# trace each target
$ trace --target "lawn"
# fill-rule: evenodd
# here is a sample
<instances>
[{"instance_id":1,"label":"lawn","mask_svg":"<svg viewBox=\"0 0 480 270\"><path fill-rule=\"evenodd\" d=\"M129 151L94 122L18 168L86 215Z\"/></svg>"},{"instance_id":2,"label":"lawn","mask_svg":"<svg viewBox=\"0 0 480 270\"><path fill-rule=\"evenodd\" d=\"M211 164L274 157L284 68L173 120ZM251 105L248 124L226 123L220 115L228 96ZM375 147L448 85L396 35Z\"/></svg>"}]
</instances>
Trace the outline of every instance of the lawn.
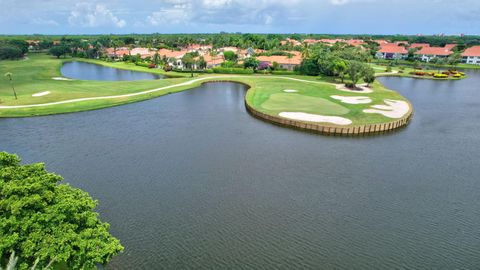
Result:
<instances>
[{"instance_id":1,"label":"lawn","mask_svg":"<svg viewBox=\"0 0 480 270\"><path fill-rule=\"evenodd\" d=\"M211 74L197 75L193 78L187 77L183 74L173 74L185 76L160 80L140 81L119 81L121 82L72 80L66 81L54 80L53 77L61 77L60 68L64 62L73 59L58 59L42 54L31 54L27 60L17 61L0 61L0 73L12 72L19 100L14 99L11 87L6 78L0 79L0 117L19 117L73 112L103 108L118 105L139 101L193 88L205 82L219 80L235 81L249 85L250 89L247 93L246 100L252 107L259 111L276 116L283 111L299 112L329 116L341 116L350 119L353 125L357 125L388 122L394 120L379 114L367 114L362 111L373 105L385 105L384 100L389 99L405 101L407 100L396 92L387 89L377 82L372 85L373 93L358 93L337 90L334 84L318 77L300 76L246 75L225 75ZM153 70L121 62L117 63L87 60L93 62L112 67L127 69L146 72L152 71L157 73L166 74L161 70ZM351 96L368 96L373 101L369 104L347 104L331 97L332 95ZM49 91L48 95L36 97L32 94ZM26 106L21 108L4 108L7 106ZM295 93L286 93L285 89L295 90ZM54 102L60 104L39 105Z\"/></svg>"}]
</instances>

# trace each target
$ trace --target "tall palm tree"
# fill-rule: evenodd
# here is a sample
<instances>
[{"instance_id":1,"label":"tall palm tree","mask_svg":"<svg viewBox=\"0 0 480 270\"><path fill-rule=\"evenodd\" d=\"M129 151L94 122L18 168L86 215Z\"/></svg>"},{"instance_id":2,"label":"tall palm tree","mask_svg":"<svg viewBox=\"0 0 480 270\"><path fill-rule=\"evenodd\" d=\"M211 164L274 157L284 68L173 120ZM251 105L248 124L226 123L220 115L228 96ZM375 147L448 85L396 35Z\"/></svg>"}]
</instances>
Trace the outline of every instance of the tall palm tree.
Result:
<instances>
[{"instance_id":1,"label":"tall palm tree","mask_svg":"<svg viewBox=\"0 0 480 270\"><path fill-rule=\"evenodd\" d=\"M10 72L8 72L3 75L8 78L10 82L15 98L16 99L18 99L17 96L14 86L13 81L13 74Z\"/></svg>"},{"instance_id":2,"label":"tall palm tree","mask_svg":"<svg viewBox=\"0 0 480 270\"><path fill-rule=\"evenodd\" d=\"M308 43L305 42L303 43L302 58L305 59L309 58L310 54L309 50Z\"/></svg>"}]
</instances>

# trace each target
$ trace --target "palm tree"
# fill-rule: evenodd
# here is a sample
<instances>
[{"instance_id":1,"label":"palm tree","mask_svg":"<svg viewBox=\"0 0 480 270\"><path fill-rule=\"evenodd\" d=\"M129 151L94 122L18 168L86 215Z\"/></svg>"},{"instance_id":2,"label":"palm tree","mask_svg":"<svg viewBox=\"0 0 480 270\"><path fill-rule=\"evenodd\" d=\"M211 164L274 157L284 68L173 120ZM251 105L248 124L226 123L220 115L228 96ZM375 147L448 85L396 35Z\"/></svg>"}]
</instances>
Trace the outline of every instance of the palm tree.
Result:
<instances>
[{"instance_id":1,"label":"palm tree","mask_svg":"<svg viewBox=\"0 0 480 270\"><path fill-rule=\"evenodd\" d=\"M13 92L16 100L17 98L18 100L17 95L14 87L13 80L13 74L10 72L6 72L4 76L8 78L12 87Z\"/></svg>"},{"instance_id":2,"label":"palm tree","mask_svg":"<svg viewBox=\"0 0 480 270\"><path fill-rule=\"evenodd\" d=\"M302 55L302 59L306 59L309 58L310 54L309 52L308 43L304 42L303 45Z\"/></svg>"},{"instance_id":3,"label":"palm tree","mask_svg":"<svg viewBox=\"0 0 480 270\"><path fill-rule=\"evenodd\" d=\"M217 51L212 48L211 52L210 50L210 55L212 58L212 65L215 66L215 58L218 54Z\"/></svg>"}]
</instances>

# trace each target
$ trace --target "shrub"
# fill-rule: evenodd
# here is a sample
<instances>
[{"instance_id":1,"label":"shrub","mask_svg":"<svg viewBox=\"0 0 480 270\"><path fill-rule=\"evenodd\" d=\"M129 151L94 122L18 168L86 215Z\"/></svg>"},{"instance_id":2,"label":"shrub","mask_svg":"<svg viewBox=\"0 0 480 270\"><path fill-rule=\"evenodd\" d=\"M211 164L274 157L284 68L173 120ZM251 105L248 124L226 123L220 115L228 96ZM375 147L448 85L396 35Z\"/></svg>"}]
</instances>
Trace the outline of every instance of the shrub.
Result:
<instances>
[{"instance_id":1,"label":"shrub","mask_svg":"<svg viewBox=\"0 0 480 270\"><path fill-rule=\"evenodd\" d=\"M148 65L148 68L153 69L151 68L156 68L156 65L153 63L152 63Z\"/></svg>"},{"instance_id":2,"label":"shrub","mask_svg":"<svg viewBox=\"0 0 480 270\"><path fill-rule=\"evenodd\" d=\"M254 70L252 69L234 68L215 67L213 70L214 73L229 74L253 74L254 72Z\"/></svg>"},{"instance_id":3,"label":"shrub","mask_svg":"<svg viewBox=\"0 0 480 270\"><path fill-rule=\"evenodd\" d=\"M23 53L22 52L19 48L12 46L4 46L0 47L0 60L8 59L15 60L13 59L18 59L23 57Z\"/></svg>"},{"instance_id":4,"label":"shrub","mask_svg":"<svg viewBox=\"0 0 480 270\"><path fill-rule=\"evenodd\" d=\"M448 78L449 76L445 74L439 73L433 75L435 79L436 78Z\"/></svg>"},{"instance_id":5,"label":"shrub","mask_svg":"<svg viewBox=\"0 0 480 270\"><path fill-rule=\"evenodd\" d=\"M457 73L458 74L454 74L453 77L455 78L459 78L463 77L461 74Z\"/></svg>"}]
</instances>

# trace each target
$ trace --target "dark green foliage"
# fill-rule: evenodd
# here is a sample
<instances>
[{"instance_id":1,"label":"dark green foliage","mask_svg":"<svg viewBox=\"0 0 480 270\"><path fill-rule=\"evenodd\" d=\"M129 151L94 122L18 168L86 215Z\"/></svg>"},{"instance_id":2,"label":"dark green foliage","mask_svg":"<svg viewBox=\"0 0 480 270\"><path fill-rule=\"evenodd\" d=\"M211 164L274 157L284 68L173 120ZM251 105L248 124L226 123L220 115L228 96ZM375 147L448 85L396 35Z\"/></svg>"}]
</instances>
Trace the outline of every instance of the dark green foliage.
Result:
<instances>
[{"instance_id":1,"label":"dark green foliage","mask_svg":"<svg viewBox=\"0 0 480 270\"><path fill-rule=\"evenodd\" d=\"M223 54L226 61L229 61L236 62L238 57L234 52L230 51L225 51Z\"/></svg>"},{"instance_id":2,"label":"dark green foliage","mask_svg":"<svg viewBox=\"0 0 480 270\"><path fill-rule=\"evenodd\" d=\"M19 258L19 269L25 269L39 259L38 267L41 269L52 260L65 263L70 269L90 269L99 264L106 264L112 257L123 249L118 240L108 233L109 225L99 220L98 215L94 210L97 204L86 192L61 183L62 177L45 170L44 164L20 165L20 157L0 151L0 257L4 259L15 251Z\"/></svg>"},{"instance_id":3,"label":"dark green foliage","mask_svg":"<svg viewBox=\"0 0 480 270\"><path fill-rule=\"evenodd\" d=\"M62 56L66 56L66 54L70 52L70 51L69 47L62 45L57 45L59 46L55 46L51 48L50 47L49 54L50 54L59 58Z\"/></svg>"},{"instance_id":4,"label":"dark green foliage","mask_svg":"<svg viewBox=\"0 0 480 270\"><path fill-rule=\"evenodd\" d=\"M23 54L21 50L17 47L9 45L0 45L0 60L14 60L19 59L23 57Z\"/></svg>"},{"instance_id":5,"label":"dark green foliage","mask_svg":"<svg viewBox=\"0 0 480 270\"><path fill-rule=\"evenodd\" d=\"M259 64L259 60L258 60L254 57L249 57L244 60L244 68L251 68L255 70L255 68L256 70Z\"/></svg>"}]
</instances>

